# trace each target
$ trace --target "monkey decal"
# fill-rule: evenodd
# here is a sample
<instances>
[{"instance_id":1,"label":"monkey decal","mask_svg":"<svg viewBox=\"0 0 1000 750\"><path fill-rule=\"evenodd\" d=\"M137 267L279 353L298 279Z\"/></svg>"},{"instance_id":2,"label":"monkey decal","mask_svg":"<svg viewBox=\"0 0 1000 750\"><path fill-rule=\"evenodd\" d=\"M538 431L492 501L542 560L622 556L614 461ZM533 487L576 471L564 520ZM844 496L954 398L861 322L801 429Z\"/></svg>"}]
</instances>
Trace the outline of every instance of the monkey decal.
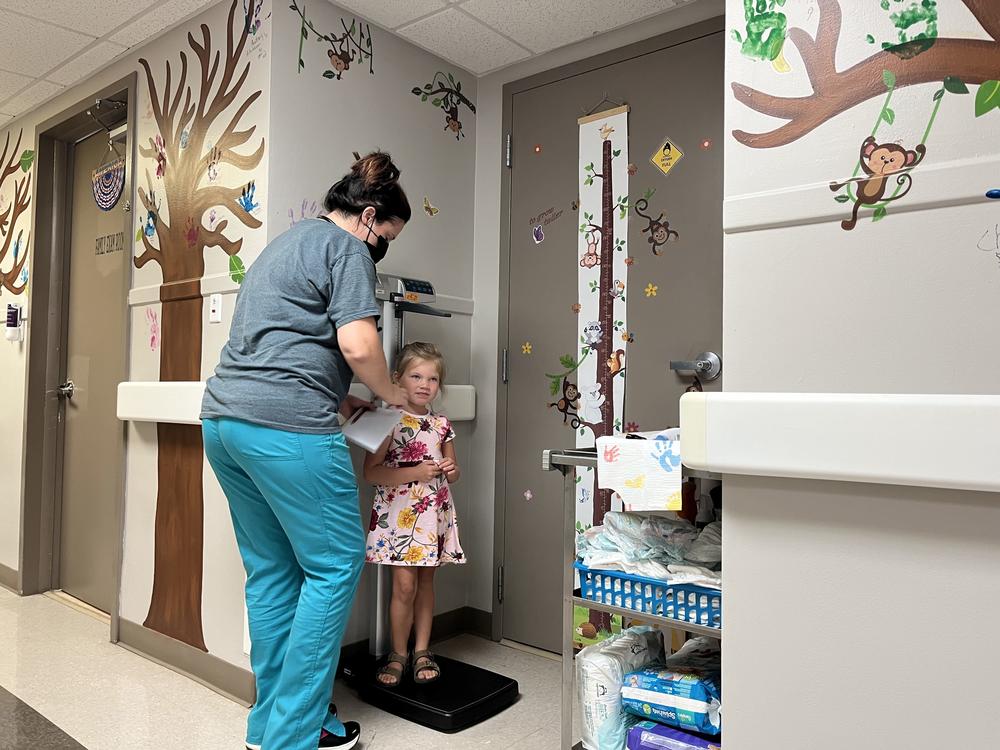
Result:
<instances>
[{"instance_id":1,"label":"monkey decal","mask_svg":"<svg viewBox=\"0 0 1000 750\"><path fill-rule=\"evenodd\" d=\"M344 40L342 40L339 49L332 47L327 50L330 65L332 69L333 75L337 80L341 80L344 72L348 71L353 60L353 55L349 48L345 48Z\"/></svg>"},{"instance_id":2,"label":"monkey decal","mask_svg":"<svg viewBox=\"0 0 1000 750\"><path fill-rule=\"evenodd\" d=\"M579 397L580 393L576 385L564 378L562 385L562 397L556 402L547 404L549 408L555 407L564 417L564 425L568 420L569 426L573 429L577 429L582 425L577 413L579 406Z\"/></svg>"},{"instance_id":3,"label":"monkey decal","mask_svg":"<svg viewBox=\"0 0 1000 750\"><path fill-rule=\"evenodd\" d=\"M600 256L598 248L598 242L594 232L588 232L586 241L587 243L587 249L580 261L580 267L587 268L592 268L600 264Z\"/></svg>"},{"instance_id":4,"label":"monkey decal","mask_svg":"<svg viewBox=\"0 0 1000 750\"><path fill-rule=\"evenodd\" d=\"M859 160L860 166L868 177L853 178L843 182L830 182L831 191L837 191L851 184L855 184L856 196L851 217L840 222L843 230L852 230L856 226L859 212L862 206L874 206L901 199L908 193L912 185L912 179L908 172L922 161L926 153L926 147L921 143L912 150L908 150L896 143L878 144L873 136L868 136L861 145ZM888 189L891 175L896 175L895 183L903 190L895 195L885 196Z\"/></svg>"},{"instance_id":5,"label":"monkey decal","mask_svg":"<svg viewBox=\"0 0 1000 750\"><path fill-rule=\"evenodd\" d=\"M625 350L620 348L612 353L607 362L612 378L620 373L624 375L625 367Z\"/></svg>"},{"instance_id":6,"label":"monkey decal","mask_svg":"<svg viewBox=\"0 0 1000 750\"><path fill-rule=\"evenodd\" d=\"M454 133L457 139L465 137L459 115L458 103L454 102L450 108L446 111L445 118L445 130Z\"/></svg>"},{"instance_id":7,"label":"monkey decal","mask_svg":"<svg viewBox=\"0 0 1000 750\"><path fill-rule=\"evenodd\" d=\"M603 338L603 330L600 322L596 321L592 321L587 324L583 330L583 343L592 349L596 350Z\"/></svg>"},{"instance_id":8,"label":"monkey decal","mask_svg":"<svg viewBox=\"0 0 1000 750\"><path fill-rule=\"evenodd\" d=\"M460 108L464 105L472 114L476 112L475 104L462 93L462 85L453 74L438 71L429 83L412 88L411 93L420 98L422 102L429 102L434 106L440 108L444 114L445 122L444 132L454 135L456 140L461 140L465 135L460 117Z\"/></svg>"},{"instance_id":9,"label":"monkey decal","mask_svg":"<svg viewBox=\"0 0 1000 750\"><path fill-rule=\"evenodd\" d=\"M664 220L664 215L662 211L656 219L645 213L648 209L648 202L645 198L637 199L634 209L635 213L647 221L647 226L641 230L642 234L649 234L647 240L654 255L662 254L662 246L672 239L680 239L677 231L671 229L668 221Z\"/></svg>"}]
</instances>

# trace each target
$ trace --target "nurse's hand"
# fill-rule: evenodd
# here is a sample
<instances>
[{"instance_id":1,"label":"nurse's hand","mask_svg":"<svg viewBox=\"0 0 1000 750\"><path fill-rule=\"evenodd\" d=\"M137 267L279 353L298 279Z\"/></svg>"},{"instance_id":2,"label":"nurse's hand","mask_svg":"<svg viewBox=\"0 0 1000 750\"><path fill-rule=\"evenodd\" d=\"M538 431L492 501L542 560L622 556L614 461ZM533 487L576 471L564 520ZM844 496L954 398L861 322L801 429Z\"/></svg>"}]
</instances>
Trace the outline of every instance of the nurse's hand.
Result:
<instances>
[{"instance_id":1,"label":"nurse's hand","mask_svg":"<svg viewBox=\"0 0 1000 750\"><path fill-rule=\"evenodd\" d=\"M344 400L340 403L340 413L345 419L349 419L357 412L370 410L376 408L373 402L348 394Z\"/></svg>"},{"instance_id":2,"label":"nurse's hand","mask_svg":"<svg viewBox=\"0 0 1000 750\"><path fill-rule=\"evenodd\" d=\"M408 406L408 397L406 391L397 385L392 385L392 392L388 394L391 397L384 399L387 405L394 406L402 408Z\"/></svg>"}]
</instances>

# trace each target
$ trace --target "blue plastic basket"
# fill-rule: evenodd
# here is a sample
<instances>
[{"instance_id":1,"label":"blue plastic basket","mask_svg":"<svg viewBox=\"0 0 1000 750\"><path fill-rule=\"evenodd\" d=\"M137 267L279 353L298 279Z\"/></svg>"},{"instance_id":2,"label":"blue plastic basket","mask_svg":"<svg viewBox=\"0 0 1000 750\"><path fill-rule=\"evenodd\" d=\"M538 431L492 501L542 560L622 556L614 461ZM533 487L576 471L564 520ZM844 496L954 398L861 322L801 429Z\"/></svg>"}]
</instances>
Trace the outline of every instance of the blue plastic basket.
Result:
<instances>
[{"instance_id":1,"label":"blue plastic basket","mask_svg":"<svg viewBox=\"0 0 1000 750\"><path fill-rule=\"evenodd\" d=\"M579 575L582 598L601 603L635 611L639 613L664 617L718 629L722 627L722 591L689 584L669 584L663 581L611 570L589 569L577 561L574 566Z\"/></svg>"}]
</instances>

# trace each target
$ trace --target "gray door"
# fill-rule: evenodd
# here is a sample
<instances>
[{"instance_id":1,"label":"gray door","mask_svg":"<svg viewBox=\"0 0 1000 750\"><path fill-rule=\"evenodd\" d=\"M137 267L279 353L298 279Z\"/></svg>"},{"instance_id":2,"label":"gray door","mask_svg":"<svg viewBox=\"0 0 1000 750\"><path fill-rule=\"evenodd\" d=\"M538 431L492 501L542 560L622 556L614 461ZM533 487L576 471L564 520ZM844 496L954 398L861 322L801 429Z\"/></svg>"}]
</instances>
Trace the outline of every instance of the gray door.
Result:
<instances>
[{"instance_id":1,"label":"gray door","mask_svg":"<svg viewBox=\"0 0 1000 750\"><path fill-rule=\"evenodd\" d=\"M127 195L111 211L102 211L95 202L91 176L107 151L108 136L100 132L77 145L74 154L71 225L68 266L65 379L75 385L72 397L64 399L64 445L61 513L59 528L59 589L108 613L114 603L115 559L118 546L117 507L123 472L123 431L116 417L117 384L128 378L123 346L127 307L125 292L132 245L123 234L123 208Z\"/></svg>"},{"instance_id":2,"label":"gray door","mask_svg":"<svg viewBox=\"0 0 1000 750\"><path fill-rule=\"evenodd\" d=\"M626 300L629 341L624 419L647 431L678 424L678 399L692 382L667 370L670 359L689 359L707 349L722 355L723 33L713 33L513 95L510 227L509 365L505 481L504 573L502 631L504 638L552 651L560 651L562 481L559 473L543 473L539 467L543 448L575 446L574 432L552 404L547 375L560 372L559 357L578 351L577 317L578 233L582 218L572 205L578 194L578 118L606 92L610 100L629 103L629 156L636 169L628 184L632 205L651 188L656 188L647 209L655 220L662 211L678 237L653 254L646 221L633 213L629 219L629 278ZM667 138L685 154L665 177L649 160ZM532 230L540 222L544 239L538 244ZM721 379L705 385L705 389L721 389ZM648 284L657 287L655 297L645 293Z\"/></svg>"}]
</instances>

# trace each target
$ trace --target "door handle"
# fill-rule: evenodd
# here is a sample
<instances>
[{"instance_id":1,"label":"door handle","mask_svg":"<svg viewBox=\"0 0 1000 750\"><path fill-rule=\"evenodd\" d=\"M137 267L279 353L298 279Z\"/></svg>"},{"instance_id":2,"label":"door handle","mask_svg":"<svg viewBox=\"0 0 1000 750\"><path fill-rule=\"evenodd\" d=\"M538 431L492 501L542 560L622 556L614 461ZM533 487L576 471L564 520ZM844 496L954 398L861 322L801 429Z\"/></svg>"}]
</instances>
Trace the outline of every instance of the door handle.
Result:
<instances>
[{"instance_id":1,"label":"door handle","mask_svg":"<svg viewBox=\"0 0 1000 750\"><path fill-rule=\"evenodd\" d=\"M693 361L671 361L669 366L671 370L682 372L687 372L694 373L706 381L710 381L716 379L720 375L722 367L721 360L718 355L713 352L703 352Z\"/></svg>"},{"instance_id":2,"label":"door handle","mask_svg":"<svg viewBox=\"0 0 1000 750\"><path fill-rule=\"evenodd\" d=\"M70 379L57 387L57 394L60 399L72 399L75 389L75 385Z\"/></svg>"}]
</instances>

